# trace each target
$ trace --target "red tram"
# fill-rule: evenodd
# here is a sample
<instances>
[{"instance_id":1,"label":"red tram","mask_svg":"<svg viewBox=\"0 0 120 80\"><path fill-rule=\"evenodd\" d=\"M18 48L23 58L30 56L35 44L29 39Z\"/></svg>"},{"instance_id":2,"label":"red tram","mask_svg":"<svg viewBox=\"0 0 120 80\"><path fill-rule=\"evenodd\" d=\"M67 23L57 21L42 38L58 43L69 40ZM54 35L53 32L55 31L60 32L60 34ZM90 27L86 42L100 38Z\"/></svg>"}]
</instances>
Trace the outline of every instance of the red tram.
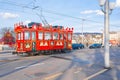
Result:
<instances>
[{"instance_id":1,"label":"red tram","mask_svg":"<svg viewBox=\"0 0 120 80\"><path fill-rule=\"evenodd\" d=\"M55 51L59 51L70 50L72 49L72 40L73 28L67 28L65 29L64 27L60 26L52 26L46 27L41 25L43 24L39 23L35 23L30 26L23 25L22 23L18 23L20 24L15 24L14 27L15 27L14 30L16 34L16 52L13 52L13 54L19 54L26 53L31 54L32 52L32 55L36 54L45 53L43 52L51 53Z\"/></svg>"}]
</instances>

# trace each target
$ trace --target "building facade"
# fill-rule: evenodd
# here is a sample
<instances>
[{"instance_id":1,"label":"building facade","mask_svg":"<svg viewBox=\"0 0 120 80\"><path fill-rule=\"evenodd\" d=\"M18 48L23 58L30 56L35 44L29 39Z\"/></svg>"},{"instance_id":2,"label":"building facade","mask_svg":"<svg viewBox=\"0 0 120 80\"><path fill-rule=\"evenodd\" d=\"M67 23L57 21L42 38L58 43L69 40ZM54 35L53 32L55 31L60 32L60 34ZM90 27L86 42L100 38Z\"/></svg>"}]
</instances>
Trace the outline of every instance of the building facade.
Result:
<instances>
[{"instance_id":1,"label":"building facade","mask_svg":"<svg viewBox=\"0 0 120 80\"><path fill-rule=\"evenodd\" d=\"M83 33L83 36L82 33L75 33L73 34L73 40L76 41L76 43L83 43L83 44L88 44L89 45L94 43L99 43L104 45L104 34L103 33ZM116 45L120 44L120 31L115 32L115 31L110 32L109 38L110 42L113 46L116 46ZM82 38L82 37L84 37ZM82 40L83 39L83 40Z\"/></svg>"}]
</instances>

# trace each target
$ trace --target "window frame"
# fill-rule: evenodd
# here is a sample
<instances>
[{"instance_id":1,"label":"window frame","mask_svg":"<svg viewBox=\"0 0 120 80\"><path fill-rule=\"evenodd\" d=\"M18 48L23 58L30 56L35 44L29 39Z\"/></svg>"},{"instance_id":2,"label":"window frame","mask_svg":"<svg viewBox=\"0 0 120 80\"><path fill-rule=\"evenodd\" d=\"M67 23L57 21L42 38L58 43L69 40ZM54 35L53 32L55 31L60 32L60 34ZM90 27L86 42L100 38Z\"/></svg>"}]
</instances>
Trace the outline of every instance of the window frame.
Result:
<instances>
[{"instance_id":1,"label":"window frame","mask_svg":"<svg viewBox=\"0 0 120 80\"><path fill-rule=\"evenodd\" d=\"M31 38L30 39L31 35L29 31L25 31L24 34L24 40L30 40ZM28 33L27 35L25 34Z\"/></svg>"},{"instance_id":2,"label":"window frame","mask_svg":"<svg viewBox=\"0 0 120 80\"><path fill-rule=\"evenodd\" d=\"M51 32L46 32L44 34L44 39L47 40L48 40L52 39L51 34L52 36ZM49 35L47 38L48 33ZM47 35L45 34L47 33Z\"/></svg>"},{"instance_id":3,"label":"window frame","mask_svg":"<svg viewBox=\"0 0 120 80\"><path fill-rule=\"evenodd\" d=\"M38 40L43 40L43 32L40 32L39 30L38 35ZM41 34L40 35L40 33L41 33Z\"/></svg>"},{"instance_id":4,"label":"window frame","mask_svg":"<svg viewBox=\"0 0 120 80\"><path fill-rule=\"evenodd\" d=\"M71 40L72 36L71 33L68 33L68 40Z\"/></svg>"},{"instance_id":5,"label":"window frame","mask_svg":"<svg viewBox=\"0 0 120 80\"><path fill-rule=\"evenodd\" d=\"M53 40L59 40L59 34L57 32L53 32ZM57 37L56 35L57 33Z\"/></svg>"},{"instance_id":6,"label":"window frame","mask_svg":"<svg viewBox=\"0 0 120 80\"><path fill-rule=\"evenodd\" d=\"M32 40L36 40L36 32L34 30L32 33L31 31L31 36L32 34L31 38ZM35 34L33 34L33 33L34 33ZM33 36L34 35L34 38Z\"/></svg>"}]
</instances>

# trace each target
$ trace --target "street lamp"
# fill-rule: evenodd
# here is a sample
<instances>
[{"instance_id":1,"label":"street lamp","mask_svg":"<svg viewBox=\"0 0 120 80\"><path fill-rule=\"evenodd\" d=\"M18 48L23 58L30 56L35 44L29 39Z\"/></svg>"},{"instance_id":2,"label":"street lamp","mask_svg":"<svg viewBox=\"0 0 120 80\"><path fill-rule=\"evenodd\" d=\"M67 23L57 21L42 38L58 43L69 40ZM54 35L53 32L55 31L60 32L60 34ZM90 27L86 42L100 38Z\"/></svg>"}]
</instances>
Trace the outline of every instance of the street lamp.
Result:
<instances>
[{"instance_id":1,"label":"street lamp","mask_svg":"<svg viewBox=\"0 0 120 80\"><path fill-rule=\"evenodd\" d=\"M109 69L110 67L110 59L109 46L109 16L112 12L113 8L114 10L115 4L116 3L110 2L109 4L109 0L99 0L99 3L101 7L101 9L104 14L104 50L105 54L104 58L105 62L105 68Z\"/></svg>"}]
</instances>

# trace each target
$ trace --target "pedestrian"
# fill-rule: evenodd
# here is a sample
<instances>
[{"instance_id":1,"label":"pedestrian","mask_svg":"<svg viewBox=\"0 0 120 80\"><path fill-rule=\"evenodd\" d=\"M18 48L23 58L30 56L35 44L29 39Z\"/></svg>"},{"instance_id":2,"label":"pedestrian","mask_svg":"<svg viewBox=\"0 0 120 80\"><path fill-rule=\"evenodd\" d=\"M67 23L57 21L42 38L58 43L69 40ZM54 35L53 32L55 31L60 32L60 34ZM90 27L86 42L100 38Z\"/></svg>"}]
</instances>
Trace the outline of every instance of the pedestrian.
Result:
<instances>
[{"instance_id":1,"label":"pedestrian","mask_svg":"<svg viewBox=\"0 0 120 80\"><path fill-rule=\"evenodd\" d=\"M87 48L88 47L88 43L86 43Z\"/></svg>"}]
</instances>

